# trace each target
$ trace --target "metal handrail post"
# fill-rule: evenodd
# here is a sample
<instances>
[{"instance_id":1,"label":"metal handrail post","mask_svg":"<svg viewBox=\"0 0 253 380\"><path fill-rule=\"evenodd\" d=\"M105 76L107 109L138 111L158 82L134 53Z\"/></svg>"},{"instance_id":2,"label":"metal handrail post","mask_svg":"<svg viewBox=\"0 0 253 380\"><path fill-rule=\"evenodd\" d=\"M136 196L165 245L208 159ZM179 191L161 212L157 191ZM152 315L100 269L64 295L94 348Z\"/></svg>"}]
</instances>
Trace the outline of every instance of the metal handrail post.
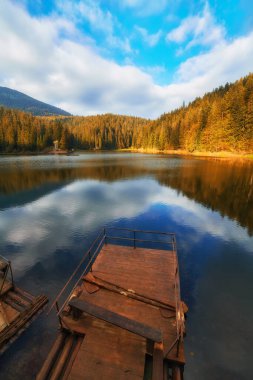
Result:
<instances>
[{"instance_id":1,"label":"metal handrail post","mask_svg":"<svg viewBox=\"0 0 253 380\"><path fill-rule=\"evenodd\" d=\"M14 284L13 273L11 263L12 262L8 261L9 263L9 265L11 276L12 287Z\"/></svg>"},{"instance_id":2,"label":"metal handrail post","mask_svg":"<svg viewBox=\"0 0 253 380\"><path fill-rule=\"evenodd\" d=\"M4 286L5 280L6 280L9 267L8 265L6 272L5 270L2 283L0 290L0 295L1 297L2 290Z\"/></svg>"}]
</instances>

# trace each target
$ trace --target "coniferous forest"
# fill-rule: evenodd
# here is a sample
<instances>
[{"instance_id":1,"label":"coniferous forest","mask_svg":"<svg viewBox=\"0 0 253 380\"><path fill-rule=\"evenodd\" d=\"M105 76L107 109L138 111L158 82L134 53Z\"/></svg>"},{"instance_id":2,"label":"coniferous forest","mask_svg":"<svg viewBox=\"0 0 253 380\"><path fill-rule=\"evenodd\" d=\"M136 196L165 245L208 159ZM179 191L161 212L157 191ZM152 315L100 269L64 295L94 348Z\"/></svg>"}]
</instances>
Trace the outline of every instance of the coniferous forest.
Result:
<instances>
[{"instance_id":1,"label":"coniferous forest","mask_svg":"<svg viewBox=\"0 0 253 380\"><path fill-rule=\"evenodd\" d=\"M184 106L165 114L155 120L151 120L135 117L109 114L83 117L77 116L60 117L55 116L49 117L39 117L17 110L0 107L0 152L4 153L21 152L38 152L45 151L53 146L53 141L58 140L61 149L115 149L132 148L137 149L178 150L208 152L228 151L232 152L253 153L253 73L245 77L232 84L226 84Z\"/></svg>"}]
</instances>

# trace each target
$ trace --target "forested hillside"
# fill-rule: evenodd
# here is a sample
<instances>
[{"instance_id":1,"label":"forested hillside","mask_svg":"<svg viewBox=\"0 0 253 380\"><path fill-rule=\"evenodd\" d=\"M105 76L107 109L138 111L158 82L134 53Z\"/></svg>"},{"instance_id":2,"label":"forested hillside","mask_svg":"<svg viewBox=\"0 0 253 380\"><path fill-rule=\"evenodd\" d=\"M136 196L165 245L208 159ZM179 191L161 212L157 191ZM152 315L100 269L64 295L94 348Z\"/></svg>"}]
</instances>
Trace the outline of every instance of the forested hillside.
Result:
<instances>
[{"instance_id":1,"label":"forested hillside","mask_svg":"<svg viewBox=\"0 0 253 380\"><path fill-rule=\"evenodd\" d=\"M62 120L61 123L65 130L67 127L68 133L72 135L74 147L85 149L119 149L132 147L133 143L132 143L134 131L138 134L140 127L146 128L149 123L148 120L136 117L123 116L121 115L106 114L102 115L83 117L74 117Z\"/></svg>"},{"instance_id":2,"label":"forested hillside","mask_svg":"<svg viewBox=\"0 0 253 380\"><path fill-rule=\"evenodd\" d=\"M233 84L227 84L207 94L202 98L198 98L188 105L166 114L162 115L159 119L152 121L141 118L109 114L84 117L36 117L20 111L0 107L0 152L37 151L42 151L52 146L54 140L58 140L62 149L108 149L131 148L155 149L163 151L179 149L191 152L197 151L208 152L226 151L235 152L253 152L253 73Z\"/></svg>"},{"instance_id":3,"label":"forested hillside","mask_svg":"<svg viewBox=\"0 0 253 380\"><path fill-rule=\"evenodd\" d=\"M253 152L253 74L251 74L233 84L227 84L216 89L212 92L207 94L202 98L197 98L186 107L182 107L172 112L164 114L158 119L150 123L149 128L142 128L138 133L134 133L133 140L133 145L137 148L154 148L162 150L177 149L182 149L191 152L198 150L215 152L220 151Z\"/></svg>"},{"instance_id":4,"label":"forested hillside","mask_svg":"<svg viewBox=\"0 0 253 380\"><path fill-rule=\"evenodd\" d=\"M132 141L133 131L138 129L143 125L147 123L147 120L134 117L114 115L110 114L87 117L76 117L60 118L38 117L19 111L0 107L0 152L9 152L42 151L53 146L53 141L58 139L60 148L65 149L116 149L130 147L132 146Z\"/></svg>"},{"instance_id":5,"label":"forested hillside","mask_svg":"<svg viewBox=\"0 0 253 380\"><path fill-rule=\"evenodd\" d=\"M67 116L71 114L59 108L37 100L25 94L15 90L5 87L0 87L0 105L10 108L18 109L23 111L32 113L34 115L60 115Z\"/></svg>"}]
</instances>

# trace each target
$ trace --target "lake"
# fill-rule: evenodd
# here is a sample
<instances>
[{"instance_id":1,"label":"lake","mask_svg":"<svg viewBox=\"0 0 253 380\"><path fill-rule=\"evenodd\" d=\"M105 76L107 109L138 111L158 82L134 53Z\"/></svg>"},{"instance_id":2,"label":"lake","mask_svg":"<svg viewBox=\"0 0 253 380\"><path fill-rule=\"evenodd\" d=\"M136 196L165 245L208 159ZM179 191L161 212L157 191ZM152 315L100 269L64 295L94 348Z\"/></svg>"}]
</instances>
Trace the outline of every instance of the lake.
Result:
<instances>
[{"instance_id":1,"label":"lake","mask_svg":"<svg viewBox=\"0 0 253 380\"><path fill-rule=\"evenodd\" d=\"M252 350L253 332L253 166L251 162L222 159L186 158L179 156L155 155L127 153L89 153L76 156L0 156L0 254L11 260L17 285L34 294L46 294L51 302L64 284L103 225L136 229L176 232L180 269L182 298L189 307L187 322L185 380L207 380L224 379L248 380L253 378ZM0 358L1 379L34 379L56 335L57 320L53 312L48 317L44 312L38 318Z\"/></svg>"}]
</instances>

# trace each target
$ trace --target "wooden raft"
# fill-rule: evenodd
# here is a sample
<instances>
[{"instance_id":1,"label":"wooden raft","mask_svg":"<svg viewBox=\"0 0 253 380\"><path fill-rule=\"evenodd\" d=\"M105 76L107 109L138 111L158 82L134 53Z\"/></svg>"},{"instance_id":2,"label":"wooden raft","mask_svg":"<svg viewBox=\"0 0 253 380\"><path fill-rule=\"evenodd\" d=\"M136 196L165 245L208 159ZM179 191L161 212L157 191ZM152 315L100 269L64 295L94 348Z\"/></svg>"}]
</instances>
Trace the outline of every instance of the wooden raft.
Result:
<instances>
[{"instance_id":1,"label":"wooden raft","mask_svg":"<svg viewBox=\"0 0 253 380\"><path fill-rule=\"evenodd\" d=\"M36 380L54 379L83 380L103 379L117 380L140 379L167 380L170 372L173 379L182 379L182 372L185 361L183 343L175 344L177 339L175 293L175 276L177 269L177 257L175 251L169 251L129 247L105 244L96 258L91 271L84 277L69 299L68 305L61 314L61 323L64 331L75 336L82 336L83 339L78 350L73 358L69 349L71 365L62 363L61 368L55 377L55 369L49 366L43 366ZM147 374L147 355L152 358L152 371Z\"/></svg>"},{"instance_id":2,"label":"wooden raft","mask_svg":"<svg viewBox=\"0 0 253 380\"><path fill-rule=\"evenodd\" d=\"M0 257L0 354L4 352L13 341L19 336L48 301L47 297L41 296L36 297L15 286L13 282L12 275L10 279L9 273L11 270L11 264L5 259Z\"/></svg>"}]
</instances>

